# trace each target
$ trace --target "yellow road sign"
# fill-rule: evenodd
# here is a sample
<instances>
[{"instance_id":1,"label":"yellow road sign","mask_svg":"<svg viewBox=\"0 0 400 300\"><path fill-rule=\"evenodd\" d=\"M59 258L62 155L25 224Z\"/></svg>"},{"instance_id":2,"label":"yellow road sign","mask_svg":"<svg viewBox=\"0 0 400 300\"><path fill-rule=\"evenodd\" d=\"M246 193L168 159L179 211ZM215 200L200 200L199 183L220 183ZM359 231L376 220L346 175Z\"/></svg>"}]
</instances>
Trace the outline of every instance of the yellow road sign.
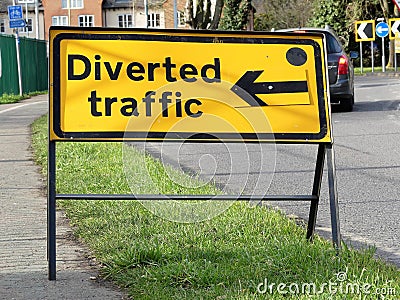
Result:
<instances>
[{"instance_id":1,"label":"yellow road sign","mask_svg":"<svg viewBox=\"0 0 400 300\"><path fill-rule=\"evenodd\" d=\"M389 27L389 39L396 39L397 37L397 35L400 31L400 18L391 18L388 23Z\"/></svg>"},{"instance_id":2,"label":"yellow road sign","mask_svg":"<svg viewBox=\"0 0 400 300\"><path fill-rule=\"evenodd\" d=\"M400 53L400 32L398 32L396 33L395 44L395 53L398 54Z\"/></svg>"},{"instance_id":3,"label":"yellow road sign","mask_svg":"<svg viewBox=\"0 0 400 300\"><path fill-rule=\"evenodd\" d=\"M355 38L356 42L369 41L374 41L375 39L375 20L364 20L362 21L356 21L355 24Z\"/></svg>"},{"instance_id":4,"label":"yellow road sign","mask_svg":"<svg viewBox=\"0 0 400 300\"><path fill-rule=\"evenodd\" d=\"M218 32L199 31L96 29L61 27L51 27L50 32L50 140L137 140L186 139L201 140L250 141L331 142L329 108L325 65L324 36L317 34Z\"/></svg>"}]
</instances>

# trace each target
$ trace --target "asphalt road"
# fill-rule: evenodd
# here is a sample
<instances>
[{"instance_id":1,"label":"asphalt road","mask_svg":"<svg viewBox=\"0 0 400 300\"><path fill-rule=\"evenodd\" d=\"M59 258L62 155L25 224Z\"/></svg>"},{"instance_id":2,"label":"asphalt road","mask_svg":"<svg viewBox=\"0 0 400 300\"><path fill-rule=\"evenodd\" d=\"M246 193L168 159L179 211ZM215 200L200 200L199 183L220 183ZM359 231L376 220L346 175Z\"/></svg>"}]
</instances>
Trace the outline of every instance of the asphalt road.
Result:
<instances>
[{"instance_id":1,"label":"asphalt road","mask_svg":"<svg viewBox=\"0 0 400 300\"><path fill-rule=\"evenodd\" d=\"M376 246L378 255L400 267L400 189L400 77L365 76L356 78L356 104L353 112L347 113L335 112L332 116L341 230L344 241L357 247ZM313 176L317 147L313 145L263 145L261 150L258 145L220 144L168 144L147 144L147 150L169 163L186 171L197 173L206 181L214 182L226 191L260 194L311 194ZM326 173L325 169L321 193L321 199L317 222L317 233L330 238L330 219ZM280 208L288 214L307 220L309 207L308 203L290 202L270 202L269 204Z\"/></svg>"}]
</instances>

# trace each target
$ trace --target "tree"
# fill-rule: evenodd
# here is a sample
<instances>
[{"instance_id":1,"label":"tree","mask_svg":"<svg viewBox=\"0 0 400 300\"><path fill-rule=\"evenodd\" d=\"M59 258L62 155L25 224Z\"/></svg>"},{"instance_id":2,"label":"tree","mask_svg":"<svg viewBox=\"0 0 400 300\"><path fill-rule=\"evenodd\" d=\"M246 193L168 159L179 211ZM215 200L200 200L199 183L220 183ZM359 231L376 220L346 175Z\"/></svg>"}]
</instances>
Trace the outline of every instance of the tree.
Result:
<instances>
[{"instance_id":1,"label":"tree","mask_svg":"<svg viewBox=\"0 0 400 300\"><path fill-rule=\"evenodd\" d=\"M394 60L393 62L394 56L395 54L397 58L397 54L395 52L395 40L391 40L390 43L390 49L389 54L390 58L388 64L388 65L392 67L394 64ZM399 18L400 14L399 10L396 5L395 7L394 5L394 16L395 18Z\"/></svg>"},{"instance_id":2,"label":"tree","mask_svg":"<svg viewBox=\"0 0 400 300\"><path fill-rule=\"evenodd\" d=\"M355 41L355 22L365 20L375 20L376 16L380 14L379 0L354 0L348 4L346 12L347 27L349 32L349 38L348 43L347 50L355 50L359 51L359 43ZM363 47L363 53L359 58L355 60L357 65L359 64L359 60L363 57L363 65L371 65L371 51L374 47L370 47L370 43L367 43L367 47ZM378 61L379 55L375 50L374 55L375 61Z\"/></svg>"},{"instance_id":3,"label":"tree","mask_svg":"<svg viewBox=\"0 0 400 300\"><path fill-rule=\"evenodd\" d=\"M225 4L223 17L221 21L221 28L228 30L242 30L246 28L248 21L249 14L252 8L251 0L225 0Z\"/></svg>"},{"instance_id":4,"label":"tree","mask_svg":"<svg viewBox=\"0 0 400 300\"><path fill-rule=\"evenodd\" d=\"M205 0L196 0L196 8L195 10L193 0L188 0L186 4L186 10L187 22L192 29L216 29L218 28L224 4L224 0L216 0L215 8L213 16L211 13L211 1L209 0L203 1Z\"/></svg>"},{"instance_id":5,"label":"tree","mask_svg":"<svg viewBox=\"0 0 400 300\"><path fill-rule=\"evenodd\" d=\"M399 12L396 6L394 5L393 4L391 0L379 0L380 5L384 19L388 24L389 18L393 17L397 17L399 16ZM389 41L389 55L387 65L389 67L393 67L394 63L394 55L395 51L394 44L394 40Z\"/></svg>"},{"instance_id":6,"label":"tree","mask_svg":"<svg viewBox=\"0 0 400 300\"><path fill-rule=\"evenodd\" d=\"M273 28L277 29L301 27L307 26L308 21L312 14L313 4L313 0L271 0L267 1L257 0L254 3L257 10L257 16L255 20L255 30L261 30L268 31Z\"/></svg>"},{"instance_id":7,"label":"tree","mask_svg":"<svg viewBox=\"0 0 400 300\"><path fill-rule=\"evenodd\" d=\"M389 4L387 0L379 0L383 15L383 17L386 19L384 20L388 20L389 16Z\"/></svg>"},{"instance_id":8,"label":"tree","mask_svg":"<svg viewBox=\"0 0 400 300\"><path fill-rule=\"evenodd\" d=\"M196 10L195 8L194 10L194 5L193 0L188 0L186 8L188 17L187 18L187 22L191 28L196 29L206 29L210 23L211 21L211 2L210 0L206 0L206 2L203 1L205 0L197 0Z\"/></svg>"},{"instance_id":9,"label":"tree","mask_svg":"<svg viewBox=\"0 0 400 300\"><path fill-rule=\"evenodd\" d=\"M317 27L323 27L327 25L331 27L335 31L340 38L341 36L341 41L344 47L347 48L350 35L350 31L354 31L353 27L350 27L347 21L346 14L348 7L352 0L326 0L324 1L315 1L314 6L313 15L310 21L310 25Z\"/></svg>"},{"instance_id":10,"label":"tree","mask_svg":"<svg viewBox=\"0 0 400 300\"><path fill-rule=\"evenodd\" d=\"M213 19L211 22L209 29L216 29L219 27L219 23L221 18L222 12L224 5L224 0L216 0L215 9Z\"/></svg>"},{"instance_id":11,"label":"tree","mask_svg":"<svg viewBox=\"0 0 400 300\"><path fill-rule=\"evenodd\" d=\"M380 9L379 4L379 0L354 0L347 6L346 15L346 19L348 20L348 24L355 25L353 24L357 21L364 20L368 20L375 19L375 18L379 13Z\"/></svg>"},{"instance_id":12,"label":"tree","mask_svg":"<svg viewBox=\"0 0 400 300\"><path fill-rule=\"evenodd\" d=\"M334 29L338 35L342 38L342 42L347 51L356 47L354 35L354 25L355 21L363 20L376 19L380 17L384 17L387 23L389 18L396 16L398 12L391 0L316 0L310 25L318 27L323 27L324 25L328 25ZM389 55L388 66L392 66L393 62L394 48L393 41L391 41Z\"/></svg>"}]
</instances>

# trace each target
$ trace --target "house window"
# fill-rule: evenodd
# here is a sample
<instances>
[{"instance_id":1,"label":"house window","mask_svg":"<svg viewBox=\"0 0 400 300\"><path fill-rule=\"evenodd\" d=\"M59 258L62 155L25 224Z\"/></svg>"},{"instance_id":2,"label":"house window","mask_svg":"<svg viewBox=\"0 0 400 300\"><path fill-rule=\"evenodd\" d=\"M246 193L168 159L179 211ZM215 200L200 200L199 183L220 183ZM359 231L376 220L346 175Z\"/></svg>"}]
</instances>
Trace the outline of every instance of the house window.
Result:
<instances>
[{"instance_id":1,"label":"house window","mask_svg":"<svg viewBox=\"0 0 400 300\"><path fill-rule=\"evenodd\" d=\"M28 32L32 32L33 31L32 22L32 18L29 18L24 21L26 21L26 25L23 29L23 32L28 33Z\"/></svg>"},{"instance_id":2,"label":"house window","mask_svg":"<svg viewBox=\"0 0 400 300\"><path fill-rule=\"evenodd\" d=\"M68 7L68 1L69 1L69 8L72 9L82 9L84 7L83 0L67 0L62 0L62 7L63 9L67 9Z\"/></svg>"},{"instance_id":3,"label":"house window","mask_svg":"<svg viewBox=\"0 0 400 300\"><path fill-rule=\"evenodd\" d=\"M186 25L186 20L185 13L182 11L178 11L178 26L183 27Z\"/></svg>"},{"instance_id":4,"label":"house window","mask_svg":"<svg viewBox=\"0 0 400 300\"><path fill-rule=\"evenodd\" d=\"M0 32L3 33L5 32L5 20L4 19L0 19Z\"/></svg>"},{"instance_id":5,"label":"house window","mask_svg":"<svg viewBox=\"0 0 400 300\"><path fill-rule=\"evenodd\" d=\"M94 16L92 15L80 15L78 19L79 21L79 26L82 27L93 27L94 25Z\"/></svg>"},{"instance_id":6,"label":"house window","mask_svg":"<svg viewBox=\"0 0 400 300\"><path fill-rule=\"evenodd\" d=\"M131 14L125 14L121 15L118 15L118 25L120 28L124 28L133 27L133 19Z\"/></svg>"},{"instance_id":7,"label":"house window","mask_svg":"<svg viewBox=\"0 0 400 300\"><path fill-rule=\"evenodd\" d=\"M52 19L52 25L55 26L68 26L68 17L66 16L53 16Z\"/></svg>"},{"instance_id":8,"label":"house window","mask_svg":"<svg viewBox=\"0 0 400 300\"><path fill-rule=\"evenodd\" d=\"M160 14L158 13L150 13L148 16L148 27L160 27Z\"/></svg>"}]
</instances>

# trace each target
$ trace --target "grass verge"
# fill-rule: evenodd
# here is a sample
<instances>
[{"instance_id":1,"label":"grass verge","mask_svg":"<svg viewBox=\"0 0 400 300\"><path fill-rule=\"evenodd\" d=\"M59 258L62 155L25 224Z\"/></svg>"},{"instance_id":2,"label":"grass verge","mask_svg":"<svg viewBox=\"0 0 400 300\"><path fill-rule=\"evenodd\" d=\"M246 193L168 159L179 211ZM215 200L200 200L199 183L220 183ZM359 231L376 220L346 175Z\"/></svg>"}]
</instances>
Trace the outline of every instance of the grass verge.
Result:
<instances>
[{"instance_id":1,"label":"grass verge","mask_svg":"<svg viewBox=\"0 0 400 300\"><path fill-rule=\"evenodd\" d=\"M372 67L363 67L363 71L361 74L361 68L359 67L355 67L354 70L354 74L357 75L364 75L367 73L372 73ZM385 71L389 73L393 73L395 72L395 68L391 67L386 67ZM377 73L382 73L382 67L374 67L374 72ZM400 67L398 70L399 73L400 69Z\"/></svg>"},{"instance_id":2,"label":"grass verge","mask_svg":"<svg viewBox=\"0 0 400 300\"><path fill-rule=\"evenodd\" d=\"M400 275L398 269L373 258L374 250L356 251L345 247L339 256L330 243L317 237L313 243L305 241L305 230L283 216L280 212L263 207L250 208L247 204L236 203L218 217L200 223L184 224L166 221L150 213L139 203L132 201L64 201L59 203L66 212L74 228L76 236L86 243L102 266L102 275L128 290L129 295L135 299L306 299L311 297L318 299L398 299L400 295ZM129 193L130 189L125 181L122 166L122 145L118 143L59 143L57 149L57 185L59 193ZM33 144L37 161L45 170L47 145L46 118L41 118L33 124ZM188 192L168 181L162 163L138 151L136 159L141 160L145 159L162 189L162 193ZM196 193L209 193L215 191L214 186L202 186ZM136 193L148 192L140 183L135 189Z\"/></svg>"},{"instance_id":3,"label":"grass verge","mask_svg":"<svg viewBox=\"0 0 400 300\"><path fill-rule=\"evenodd\" d=\"M15 103L28 98L38 95L47 93L47 91L39 91L35 92L31 92L27 94L21 95L23 96L11 94L4 94L1 96L0 97L0 104L6 104Z\"/></svg>"}]
</instances>

